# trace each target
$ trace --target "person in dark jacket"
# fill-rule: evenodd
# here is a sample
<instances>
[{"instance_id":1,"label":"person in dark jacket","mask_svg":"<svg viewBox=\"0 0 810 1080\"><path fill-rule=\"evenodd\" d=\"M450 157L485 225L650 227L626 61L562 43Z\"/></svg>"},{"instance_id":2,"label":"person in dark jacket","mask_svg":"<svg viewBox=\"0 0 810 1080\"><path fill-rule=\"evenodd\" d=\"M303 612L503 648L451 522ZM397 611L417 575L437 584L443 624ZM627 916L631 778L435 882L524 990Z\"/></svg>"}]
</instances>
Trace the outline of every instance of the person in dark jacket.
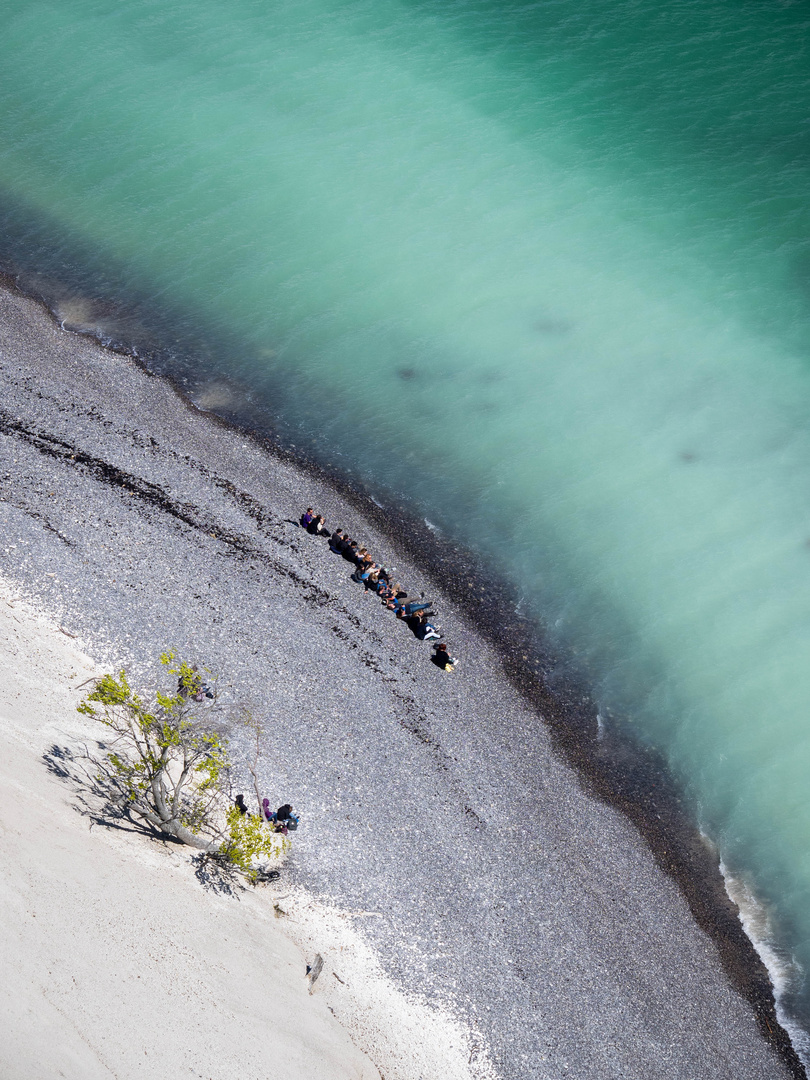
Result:
<instances>
[{"instance_id":1,"label":"person in dark jacket","mask_svg":"<svg viewBox=\"0 0 810 1080\"><path fill-rule=\"evenodd\" d=\"M457 663L457 659L449 655L446 644L442 643L437 643L434 647L434 652L431 659L434 664L445 671L454 671Z\"/></svg>"},{"instance_id":2,"label":"person in dark jacket","mask_svg":"<svg viewBox=\"0 0 810 1080\"><path fill-rule=\"evenodd\" d=\"M275 831L286 835L289 830L294 830L297 826L299 820L297 816L293 814L293 807L289 804L284 804L278 808L273 816L275 824Z\"/></svg>"},{"instance_id":3,"label":"person in dark jacket","mask_svg":"<svg viewBox=\"0 0 810 1080\"><path fill-rule=\"evenodd\" d=\"M342 529L338 529L334 531L330 540L330 549L337 554L342 554L345 548L346 541Z\"/></svg>"}]
</instances>

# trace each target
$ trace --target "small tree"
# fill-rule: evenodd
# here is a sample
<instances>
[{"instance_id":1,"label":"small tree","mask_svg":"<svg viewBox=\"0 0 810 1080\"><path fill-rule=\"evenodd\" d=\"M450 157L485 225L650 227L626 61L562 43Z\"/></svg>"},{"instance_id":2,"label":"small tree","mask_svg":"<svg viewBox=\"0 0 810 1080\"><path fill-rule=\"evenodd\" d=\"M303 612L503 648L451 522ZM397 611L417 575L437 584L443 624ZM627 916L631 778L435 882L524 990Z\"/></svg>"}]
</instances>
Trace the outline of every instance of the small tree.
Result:
<instances>
[{"instance_id":1,"label":"small tree","mask_svg":"<svg viewBox=\"0 0 810 1080\"><path fill-rule=\"evenodd\" d=\"M77 710L96 719L113 732L112 749L106 754L112 780L124 811L151 827L255 877L255 862L280 855L289 841L267 828L260 816L244 819L238 809L229 805L229 774L232 767L227 739L217 721L216 679L207 686L198 670L169 651L160 656L161 665L178 680L176 694L157 692L148 701L131 689L125 670L101 677Z\"/></svg>"}]
</instances>

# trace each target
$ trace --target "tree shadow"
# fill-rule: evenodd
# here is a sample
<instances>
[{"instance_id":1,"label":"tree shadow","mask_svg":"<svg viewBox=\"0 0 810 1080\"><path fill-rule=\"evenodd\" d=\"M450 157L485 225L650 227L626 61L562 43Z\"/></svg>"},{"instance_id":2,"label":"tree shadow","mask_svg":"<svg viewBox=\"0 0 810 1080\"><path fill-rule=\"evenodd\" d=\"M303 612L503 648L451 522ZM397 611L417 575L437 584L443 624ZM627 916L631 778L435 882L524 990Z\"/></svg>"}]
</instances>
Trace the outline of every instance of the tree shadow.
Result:
<instances>
[{"instance_id":1,"label":"tree shadow","mask_svg":"<svg viewBox=\"0 0 810 1080\"><path fill-rule=\"evenodd\" d=\"M208 892L237 899L245 887L234 870L216 857L204 852L199 852L191 857L191 862L194 867L195 876L200 885Z\"/></svg>"},{"instance_id":2,"label":"tree shadow","mask_svg":"<svg viewBox=\"0 0 810 1080\"><path fill-rule=\"evenodd\" d=\"M191 858L197 880L206 891L239 899L239 894L246 889L245 877L231 865L221 859L215 854L199 852ZM255 886L277 880L280 876L279 871L274 869L260 869L251 883Z\"/></svg>"},{"instance_id":3,"label":"tree shadow","mask_svg":"<svg viewBox=\"0 0 810 1080\"><path fill-rule=\"evenodd\" d=\"M91 824L143 836L169 844L183 846L177 839L154 828L130 812L127 792L105 758L106 744L98 742L93 752L85 743L77 752L67 746L54 744L42 755L42 759L51 774L69 786L75 798L74 807L76 812L89 819Z\"/></svg>"}]
</instances>

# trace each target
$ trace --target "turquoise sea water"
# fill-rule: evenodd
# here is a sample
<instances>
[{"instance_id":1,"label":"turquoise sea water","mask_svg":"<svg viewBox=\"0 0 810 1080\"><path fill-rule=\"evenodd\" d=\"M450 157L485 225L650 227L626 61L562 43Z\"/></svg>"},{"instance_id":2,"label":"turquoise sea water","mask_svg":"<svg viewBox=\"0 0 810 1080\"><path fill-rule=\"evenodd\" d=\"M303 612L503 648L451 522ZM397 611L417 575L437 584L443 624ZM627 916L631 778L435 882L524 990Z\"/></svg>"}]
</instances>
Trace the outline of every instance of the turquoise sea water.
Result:
<instances>
[{"instance_id":1,"label":"turquoise sea water","mask_svg":"<svg viewBox=\"0 0 810 1080\"><path fill-rule=\"evenodd\" d=\"M439 528L475 544L519 589L598 685L603 716L620 715L666 755L730 872L766 906L769 935L796 963L783 969L786 1006L806 1024L810 1015L810 730L810 16L801 4L545 0L514 6L489 0L399 2L151 0L7 4L0 52L0 254L63 280L93 280L96 292L138 304L170 348L198 337L197 375L203 400L226 402L221 375L247 389L251 403L355 475L408 496ZM64 301L74 323L88 310Z\"/></svg>"}]
</instances>

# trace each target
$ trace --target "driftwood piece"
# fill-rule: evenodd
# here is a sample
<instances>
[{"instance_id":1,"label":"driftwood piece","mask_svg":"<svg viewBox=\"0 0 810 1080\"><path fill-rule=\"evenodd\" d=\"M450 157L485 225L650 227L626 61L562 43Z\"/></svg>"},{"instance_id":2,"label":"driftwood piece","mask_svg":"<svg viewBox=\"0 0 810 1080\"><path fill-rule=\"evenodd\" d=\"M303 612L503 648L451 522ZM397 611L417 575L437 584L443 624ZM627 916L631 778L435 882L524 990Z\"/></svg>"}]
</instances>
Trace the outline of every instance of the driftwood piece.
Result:
<instances>
[{"instance_id":1,"label":"driftwood piece","mask_svg":"<svg viewBox=\"0 0 810 1080\"><path fill-rule=\"evenodd\" d=\"M311 994L315 983L322 971L324 963L323 957L317 953L312 963L307 965L306 974L309 981L309 988Z\"/></svg>"}]
</instances>

